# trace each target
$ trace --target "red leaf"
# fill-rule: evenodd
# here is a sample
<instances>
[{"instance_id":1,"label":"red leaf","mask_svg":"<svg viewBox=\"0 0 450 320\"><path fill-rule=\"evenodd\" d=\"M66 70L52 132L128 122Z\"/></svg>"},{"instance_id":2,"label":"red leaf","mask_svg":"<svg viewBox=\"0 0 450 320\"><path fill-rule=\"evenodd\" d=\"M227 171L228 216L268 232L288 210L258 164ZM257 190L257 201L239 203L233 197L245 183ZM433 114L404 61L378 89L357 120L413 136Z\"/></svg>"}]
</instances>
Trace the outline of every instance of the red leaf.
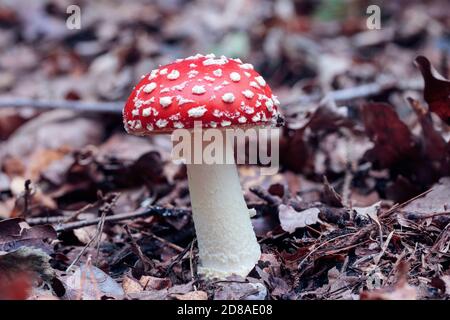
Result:
<instances>
[{"instance_id":1,"label":"red leaf","mask_svg":"<svg viewBox=\"0 0 450 320\"><path fill-rule=\"evenodd\" d=\"M369 103L363 106L362 115L366 131L369 137L374 144L373 148L367 152L366 157L373 162L379 167L384 168L390 167L404 160L410 159L415 153L416 144L406 124L401 121L395 111L389 104L381 103Z\"/></svg>"},{"instance_id":2,"label":"red leaf","mask_svg":"<svg viewBox=\"0 0 450 320\"><path fill-rule=\"evenodd\" d=\"M428 103L430 110L438 115L442 120L448 124L450 124L450 81L446 79L437 72L431 64L429 60L423 56L418 56L415 60L416 65L418 66L424 79L424 100Z\"/></svg>"}]
</instances>

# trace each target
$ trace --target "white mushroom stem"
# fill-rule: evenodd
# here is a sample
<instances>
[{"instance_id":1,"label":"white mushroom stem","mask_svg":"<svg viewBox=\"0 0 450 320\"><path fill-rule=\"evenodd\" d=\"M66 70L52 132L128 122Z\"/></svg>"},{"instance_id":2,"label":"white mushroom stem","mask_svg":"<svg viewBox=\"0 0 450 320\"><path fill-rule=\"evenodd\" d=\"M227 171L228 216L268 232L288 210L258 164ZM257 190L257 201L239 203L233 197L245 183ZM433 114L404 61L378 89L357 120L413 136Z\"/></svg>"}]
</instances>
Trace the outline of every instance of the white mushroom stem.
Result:
<instances>
[{"instance_id":1,"label":"white mushroom stem","mask_svg":"<svg viewBox=\"0 0 450 320\"><path fill-rule=\"evenodd\" d=\"M236 274L244 277L248 275L259 259L261 252L251 223L249 211L244 200L237 169L235 164L187 164L187 170L191 202L199 250L200 264L198 272L210 278L224 278L232 274ZM226 152L234 152L231 148L224 147Z\"/></svg>"}]
</instances>

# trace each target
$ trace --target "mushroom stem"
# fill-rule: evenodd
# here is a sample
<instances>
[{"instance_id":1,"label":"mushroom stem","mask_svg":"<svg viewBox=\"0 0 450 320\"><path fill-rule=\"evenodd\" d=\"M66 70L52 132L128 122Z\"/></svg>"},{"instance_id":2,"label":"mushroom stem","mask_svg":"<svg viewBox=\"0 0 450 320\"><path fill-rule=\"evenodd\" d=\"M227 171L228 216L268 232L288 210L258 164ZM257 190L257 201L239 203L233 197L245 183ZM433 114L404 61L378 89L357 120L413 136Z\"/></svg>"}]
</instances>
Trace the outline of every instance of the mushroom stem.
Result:
<instances>
[{"instance_id":1,"label":"mushroom stem","mask_svg":"<svg viewBox=\"0 0 450 320\"><path fill-rule=\"evenodd\" d=\"M225 278L233 273L244 277L248 275L259 259L261 252L251 223L249 211L246 205L241 188L237 169L235 164L187 164L187 171L193 216L199 248L200 264L198 272L209 278ZM225 146L225 152L233 152L233 148Z\"/></svg>"}]
</instances>

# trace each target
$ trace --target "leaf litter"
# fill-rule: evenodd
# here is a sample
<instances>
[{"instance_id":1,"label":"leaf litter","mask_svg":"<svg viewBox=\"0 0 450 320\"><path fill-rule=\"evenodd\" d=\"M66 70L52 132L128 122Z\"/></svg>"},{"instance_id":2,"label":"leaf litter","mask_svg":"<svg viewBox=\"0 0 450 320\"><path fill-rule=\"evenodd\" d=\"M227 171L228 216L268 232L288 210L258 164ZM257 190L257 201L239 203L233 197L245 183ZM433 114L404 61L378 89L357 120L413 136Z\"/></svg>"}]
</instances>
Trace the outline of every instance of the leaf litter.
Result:
<instances>
[{"instance_id":1,"label":"leaf litter","mask_svg":"<svg viewBox=\"0 0 450 320\"><path fill-rule=\"evenodd\" d=\"M411 2L409 11L391 5L383 9L389 11L386 27L375 34L365 30L365 14L351 16L361 8L355 2L353 10L329 10L328 5L307 1L297 7L292 0L289 12L265 0L259 0L253 11L245 10L248 1L229 7L228 2L206 5L199 2L169 1L150 4L120 1L116 7L94 2L86 4L86 11L102 13L86 17L82 31L71 33L64 27L65 9L61 3L35 3L36 16L27 15L29 8L14 3L0 6L0 46L7 49L0 60L0 258L0 299L177 299L181 300L234 299L449 299L450 290L450 194L450 153L448 55L448 37L433 26L449 27L441 1L431 1L424 11L418 1ZM280 173L271 177L260 177L256 166L239 167L246 200L255 215L251 218L263 253L260 260L247 278L232 277L223 282L205 280L197 274L198 257L185 166L170 162L170 139L162 136L147 138L132 137L124 133L120 113L102 113L94 108L87 111L20 108L2 104L3 96L64 101L124 101L139 76L157 66L199 51L233 55L252 62L278 94L286 120L280 143ZM414 24L410 12L422 12L425 18ZM51 18L56 24L50 29L46 22Z\"/></svg>"}]
</instances>

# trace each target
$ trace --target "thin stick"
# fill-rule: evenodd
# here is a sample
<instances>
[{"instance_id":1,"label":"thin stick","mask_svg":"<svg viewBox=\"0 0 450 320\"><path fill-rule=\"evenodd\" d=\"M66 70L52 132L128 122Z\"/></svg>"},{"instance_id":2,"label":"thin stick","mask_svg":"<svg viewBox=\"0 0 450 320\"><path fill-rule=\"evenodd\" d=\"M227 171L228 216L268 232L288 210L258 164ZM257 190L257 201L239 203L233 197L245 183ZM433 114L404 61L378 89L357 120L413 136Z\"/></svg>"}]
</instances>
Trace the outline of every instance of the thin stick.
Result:
<instances>
[{"instance_id":1,"label":"thin stick","mask_svg":"<svg viewBox=\"0 0 450 320\"><path fill-rule=\"evenodd\" d=\"M37 109L69 109L77 111L88 111L92 112L113 113L120 114L125 103L126 102L88 102L84 101L62 100L57 100L53 101L47 100L39 100L26 98L14 97L4 97L0 99L0 108L7 108L9 107L14 108L25 107L29 107Z\"/></svg>"},{"instance_id":2,"label":"thin stick","mask_svg":"<svg viewBox=\"0 0 450 320\"><path fill-rule=\"evenodd\" d=\"M290 113L294 113L298 111L293 109L292 107L300 104L306 104L318 101L322 99L329 99L336 102L339 102L372 96L376 95L388 90L420 90L424 88L420 78L404 81L399 81L396 79L390 79L378 82L370 83L350 88L342 89L328 92L325 96L317 95L303 96L292 100L282 104L282 107L286 109Z\"/></svg>"},{"instance_id":3,"label":"thin stick","mask_svg":"<svg viewBox=\"0 0 450 320\"><path fill-rule=\"evenodd\" d=\"M155 206L143 211L140 211L128 213L117 214L105 217L105 222L116 222L129 219L154 215L171 216L178 216L183 215L189 213L189 211L184 209L172 209L160 207ZM79 221L61 224L54 229L58 232L66 231L84 227L97 224L102 218L95 218L95 219Z\"/></svg>"},{"instance_id":4,"label":"thin stick","mask_svg":"<svg viewBox=\"0 0 450 320\"><path fill-rule=\"evenodd\" d=\"M386 217L400 208L403 207L413 201L427 194L433 190L433 188L430 188L424 192L402 203L393 205L390 209L380 215L379 217L382 218Z\"/></svg>"},{"instance_id":5,"label":"thin stick","mask_svg":"<svg viewBox=\"0 0 450 320\"><path fill-rule=\"evenodd\" d=\"M258 186L254 186L256 187L251 187L249 190L261 199L265 201L270 205L274 205L276 206L281 204L283 202L282 201L278 196L274 196L269 193L269 192Z\"/></svg>"}]
</instances>

